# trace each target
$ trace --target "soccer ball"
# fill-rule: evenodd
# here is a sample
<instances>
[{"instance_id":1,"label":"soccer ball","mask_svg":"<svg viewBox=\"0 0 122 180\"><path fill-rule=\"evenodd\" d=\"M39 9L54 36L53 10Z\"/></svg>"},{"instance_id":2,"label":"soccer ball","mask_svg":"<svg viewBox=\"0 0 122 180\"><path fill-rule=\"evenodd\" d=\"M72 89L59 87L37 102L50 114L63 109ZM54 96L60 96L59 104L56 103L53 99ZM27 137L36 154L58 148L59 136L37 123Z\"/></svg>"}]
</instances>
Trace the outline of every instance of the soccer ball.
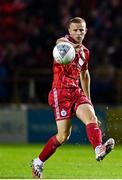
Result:
<instances>
[{"instance_id":1,"label":"soccer ball","mask_svg":"<svg viewBox=\"0 0 122 180\"><path fill-rule=\"evenodd\" d=\"M64 64L64 65L68 64L74 60L75 56L75 50L73 46L68 42L61 42L59 43L54 47L53 52L53 56L55 61L60 64Z\"/></svg>"}]
</instances>

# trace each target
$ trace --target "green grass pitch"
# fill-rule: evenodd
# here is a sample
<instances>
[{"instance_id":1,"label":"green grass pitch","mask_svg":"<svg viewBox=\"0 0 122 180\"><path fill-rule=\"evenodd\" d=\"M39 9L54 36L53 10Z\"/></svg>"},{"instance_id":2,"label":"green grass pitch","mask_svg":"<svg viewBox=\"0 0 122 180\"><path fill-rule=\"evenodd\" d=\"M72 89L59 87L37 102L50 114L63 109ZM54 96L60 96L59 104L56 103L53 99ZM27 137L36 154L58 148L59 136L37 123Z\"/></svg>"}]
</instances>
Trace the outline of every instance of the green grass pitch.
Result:
<instances>
[{"instance_id":1,"label":"green grass pitch","mask_svg":"<svg viewBox=\"0 0 122 180\"><path fill-rule=\"evenodd\" d=\"M71 145L65 144L57 150L57 151L49 160L45 162L44 174L44 178L49 179L121 179L122 177L122 147L116 145L115 149L102 161L98 163L95 159L94 151L92 150L91 146L75 145ZM35 145L29 144L27 145L0 145L0 179L31 179L31 171L30 164L31 160L37 156L42 148L42 145Z\"/></svg>"}]
</instances>

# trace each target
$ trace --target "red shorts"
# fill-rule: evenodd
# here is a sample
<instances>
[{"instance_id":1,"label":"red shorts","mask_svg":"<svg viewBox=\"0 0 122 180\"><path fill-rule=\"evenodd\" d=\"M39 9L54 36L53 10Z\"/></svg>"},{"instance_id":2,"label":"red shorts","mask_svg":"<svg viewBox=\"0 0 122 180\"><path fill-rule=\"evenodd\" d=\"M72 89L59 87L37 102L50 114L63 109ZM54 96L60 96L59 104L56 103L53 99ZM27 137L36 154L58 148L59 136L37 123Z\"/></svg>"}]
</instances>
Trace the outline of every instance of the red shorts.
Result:
<instances>
[{"instance_id":1,"label":"red shorts","mask_svg":"<svg viewBox=\"0 0 122 180\"><path fill-rule=\"evenodd\" d=\"M70 118L74 115L79 105L82 104L88 103L88 104L92 105L90 100L85 96L83 92L80 88L72 89L59 89L55 88L50 91L48 98L49 105L53 107L55 118L56 120L60 120Z\"/></svg>"}]
</instances>

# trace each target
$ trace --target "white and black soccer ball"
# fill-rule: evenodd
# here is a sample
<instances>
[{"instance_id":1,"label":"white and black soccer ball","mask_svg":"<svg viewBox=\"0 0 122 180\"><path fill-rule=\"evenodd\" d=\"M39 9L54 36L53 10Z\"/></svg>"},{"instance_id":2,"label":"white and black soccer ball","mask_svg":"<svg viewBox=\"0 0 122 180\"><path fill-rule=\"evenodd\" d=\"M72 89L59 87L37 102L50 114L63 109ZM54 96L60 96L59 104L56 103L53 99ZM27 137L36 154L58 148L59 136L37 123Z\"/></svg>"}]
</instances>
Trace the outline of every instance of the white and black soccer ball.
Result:
<instances>
[{"instance_id":1,"label":"white and black soccer ball","mask_svg":"<svg viewBox=\"0 0 122 180\"><path fill-rule=\"evenodd\" d=\"M54 47L53 52L53 56L55 61L60 64L64 64L64 65L68 64L74 60L75 56L75 50L73 46L68 42L61 42L59 43Z\"/></svg>"}]
</instances>

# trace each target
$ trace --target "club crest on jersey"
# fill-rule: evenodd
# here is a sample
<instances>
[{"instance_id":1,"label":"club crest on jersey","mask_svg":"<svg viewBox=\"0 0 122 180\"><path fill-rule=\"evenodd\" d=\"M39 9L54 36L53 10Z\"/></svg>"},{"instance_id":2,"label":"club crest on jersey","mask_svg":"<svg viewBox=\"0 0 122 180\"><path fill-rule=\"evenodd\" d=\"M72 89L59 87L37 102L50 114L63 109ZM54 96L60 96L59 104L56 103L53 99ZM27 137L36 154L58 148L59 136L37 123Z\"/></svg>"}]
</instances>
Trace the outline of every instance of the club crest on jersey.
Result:
<instances>
[{"instance_id":1,"label":"club crest on jersey","mask_svg":"<svg viewBox=\"0 0 122 180\"><path fill-rule=\"evenodd\" d=\"M64 117L68 114L67 113L66 110L62 109L61 112L61 116Z\"/></svg>"}]
</instances>

